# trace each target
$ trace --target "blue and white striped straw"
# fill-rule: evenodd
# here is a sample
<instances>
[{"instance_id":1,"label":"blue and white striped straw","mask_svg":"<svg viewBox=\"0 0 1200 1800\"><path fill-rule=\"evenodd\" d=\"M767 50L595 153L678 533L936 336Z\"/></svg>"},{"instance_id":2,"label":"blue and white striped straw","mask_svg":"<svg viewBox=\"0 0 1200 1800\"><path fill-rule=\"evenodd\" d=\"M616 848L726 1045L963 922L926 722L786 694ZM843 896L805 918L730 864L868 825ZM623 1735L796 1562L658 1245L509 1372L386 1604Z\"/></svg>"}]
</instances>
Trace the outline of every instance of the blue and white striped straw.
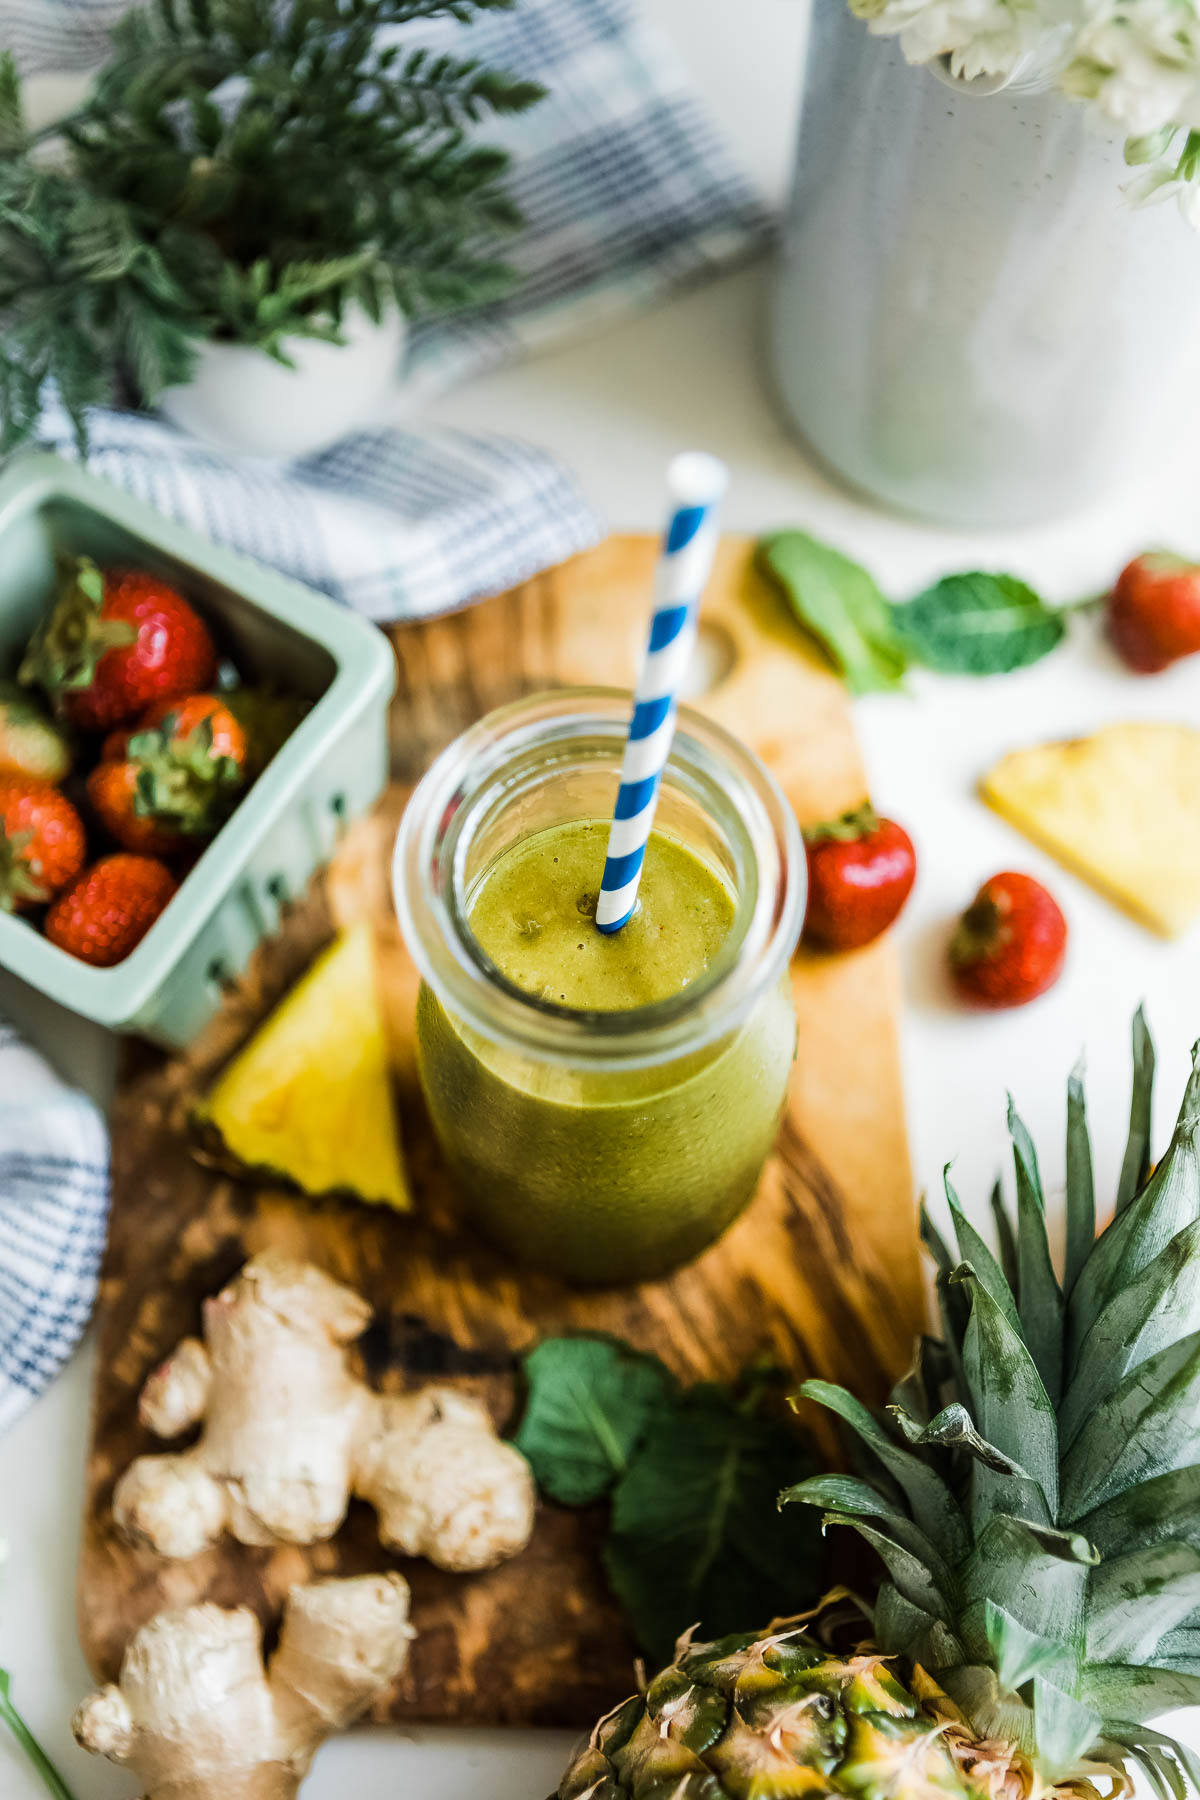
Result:
<instances>
[{"instance_id":1,"label":"blue and white striped straw","mask_svg":"<svg viewBox=\"0 0 1200 1800\"><path fill-rule=\"evenodd\" d=\"M634 706L596 912L596 926L604 933L615 933L629 920L635 908L643 860L656 809L660 783L673 740L679 691L687 671L695 640L699 602L711 568L718 537L717 511L728 481L727 471L718 458L692 451L674 458L666 472L671 508L656 576L655 605L646 650L634 692Z\"/></svg>"}]
</instances>

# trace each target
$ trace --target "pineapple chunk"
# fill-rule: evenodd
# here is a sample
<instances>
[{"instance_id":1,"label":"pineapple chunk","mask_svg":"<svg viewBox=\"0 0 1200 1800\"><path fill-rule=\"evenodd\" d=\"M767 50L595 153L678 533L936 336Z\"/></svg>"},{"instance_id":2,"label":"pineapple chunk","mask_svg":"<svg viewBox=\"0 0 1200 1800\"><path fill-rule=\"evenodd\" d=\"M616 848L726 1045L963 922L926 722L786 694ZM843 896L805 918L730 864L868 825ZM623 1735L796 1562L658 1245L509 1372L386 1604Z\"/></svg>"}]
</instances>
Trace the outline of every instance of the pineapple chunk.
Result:
<instances>
[{"instance_id":1,"label":"pineapple chunk","mask_svg":"<svg viewBox=\"0 0 1200 1800\"><path fill-rule=\"evenodd\" d=\"M1184 725L1145 722L1110 725L1089 737L1014 752L1001 760L981 782L982 796L1002 815L1150 927L1168 937L1182 933L1200 911L1200 732Z\"/></svg>"},{"instance_id":2,"label":"pineapple chunk","mask_svg":"<svg viewBox=\"0 0 1200 1800\"><path fill-rule=\"evenodd\" d=\"M227 1151L246 1167L284 1179L310 1194L344 1193L406 1211L411 1207L391 1089L388 1052L370 926L362 922L334 940L222 1073L198 1116L218 1132Z\"/></svg>"}]
</instances>

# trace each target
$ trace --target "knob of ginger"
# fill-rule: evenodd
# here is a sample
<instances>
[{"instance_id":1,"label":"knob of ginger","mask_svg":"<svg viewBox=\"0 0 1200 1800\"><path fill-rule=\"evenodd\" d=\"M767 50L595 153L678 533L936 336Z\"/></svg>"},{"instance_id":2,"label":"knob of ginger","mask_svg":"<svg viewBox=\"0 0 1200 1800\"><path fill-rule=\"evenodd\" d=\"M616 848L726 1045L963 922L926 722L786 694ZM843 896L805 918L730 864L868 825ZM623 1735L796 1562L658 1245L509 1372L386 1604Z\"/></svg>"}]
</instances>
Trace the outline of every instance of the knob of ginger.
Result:
<instances>
[{"instance_id":1,"label":"knob of ginger","mask_svg":"<svg viewBox=\"0 0 1200 1800\"><path fill-rule=\"evenodd\" d=\"M217 1794L236 1800L293 1800L321 1742L354 1721L403 1672L412 1631L408 1623L408 1587L400 1575L389 1574L319 1582L292 1590L284 1607L278 1645L265 1667L259 1621L246 1607L228 1611L208 1603L158 1614L136 1633L126 1650L118 1681L92 1694L76 1711L72 1728L81 1747L130 1768L144 1785L145 1800L209 1800Z\"/></svg>"},{"instance_id":2,"label":"knob of ginger","mask_svg":"<svg viewBox=\"0 0 1200 1800\"><path fill-rule=\"evenodd\" d=\"M376 1508L381 1543L400 1554L423 1556L452 1572L485 1569L523 1549L532 1531L536 1495L529 1466L517 1451L499 1438L483 1404L450 1388L433 1385L403 1396L380 1396L349 1367L348 1348L370 1321L370 1307L359 1295L311 1265L268 1252L247 1263L230 1285L204 1305L204 1341L187 1338L145 1384L140 1403L141 1422L159 1436L172 1437L202 1422L202 1434L192 1447L175 1454L145 1456L134 1462L117 1483L113 1504L115 1521L126 1535L171 1558L191 1557L228 1532L245 1545L312 1544L335 1534L354 1495Z\"/></svg>"}]
</instances>

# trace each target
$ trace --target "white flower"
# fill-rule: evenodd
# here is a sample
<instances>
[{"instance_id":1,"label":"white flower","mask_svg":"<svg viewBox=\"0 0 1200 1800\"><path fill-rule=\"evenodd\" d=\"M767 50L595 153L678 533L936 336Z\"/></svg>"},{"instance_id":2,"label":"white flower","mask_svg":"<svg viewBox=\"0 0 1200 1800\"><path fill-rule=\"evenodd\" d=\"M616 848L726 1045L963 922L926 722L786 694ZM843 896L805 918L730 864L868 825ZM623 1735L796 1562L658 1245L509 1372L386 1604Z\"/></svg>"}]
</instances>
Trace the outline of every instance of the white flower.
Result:
<instances>
[{"instance_id":1,"label":"white flower","mask_svg":"<svg viewBox=\"0 0 1200 1800\"><path fill-rule=\"evenodd\" d=\"M1137 137L1181 121L1200 90L1200 38L1194 5L1176 0L1123 0L1119 4L1093 5L1076 36L1073 61L1062 82L1067 92L1094 98L1099 113Z\"/></svg>"},{"instance_id":2,"label":"white flower","mask_svg":"<svg viewBox=\"0 0 1200 1800\"><path fill-rule=\"evenodd\" d=\"M952 75L965 81L987 75L1018 90L1058 85L1064 93L1087 104L1102 121L1120 126L1130 139L1128 161L1148 165L1123 190L1134 204L1176 197L1184 217L1200 231L1200 0L849 0L874 33L897 37L907 61L921 65L945 57ZM1171 155L1168 140L1178 131L1192 132L1180 162L1181 137Z\"/></svg>"}]
</instances>

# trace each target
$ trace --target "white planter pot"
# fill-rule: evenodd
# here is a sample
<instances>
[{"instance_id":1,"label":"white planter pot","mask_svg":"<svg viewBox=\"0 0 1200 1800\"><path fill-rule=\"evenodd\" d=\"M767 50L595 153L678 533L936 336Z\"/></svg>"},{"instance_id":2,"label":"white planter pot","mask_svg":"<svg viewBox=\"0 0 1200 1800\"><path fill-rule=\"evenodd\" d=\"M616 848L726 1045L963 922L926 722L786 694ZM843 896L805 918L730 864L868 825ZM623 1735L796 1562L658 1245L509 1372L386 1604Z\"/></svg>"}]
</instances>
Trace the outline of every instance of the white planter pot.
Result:
<instances>
[{"instance_id":1,"label":"white planter pot","mask_svg":"<svg viewBox=\"0 0 1200 1800\"><path fill-rule=\"evenodd\" d=\"M344 346L302 337L286 339L285 347L296 367L289 369L258 348L214 342L201 346L195 377L189 384L168 389L159 397L158 406L171 422L218 450L290 459L318 452L378 417L395 380L406 335L405 317L392 308L377 325L359 308L346 311Z\"/></svg>"},{"instance_id":2,"label":"white planter pot","mask_svg":"<svg viewBox=\"0 0 1200 1800\"><path fill-rule=\"evenodd\" d=\"M852 484L893 505L952 524L1015 524L1080 506L1153 467L1161 432L1195 403L1200 241L1172 204L1135 209L1121 195L1126 169L1119 134L1096 131L1082 106L1051 92L987 91L991 83L947 86L929 69L907 67L896 40L873 37L842 0L815 0L793 194L774 283L771 329L774 376L785 409L813 450Z\"/></svg>"}]
</instances>

